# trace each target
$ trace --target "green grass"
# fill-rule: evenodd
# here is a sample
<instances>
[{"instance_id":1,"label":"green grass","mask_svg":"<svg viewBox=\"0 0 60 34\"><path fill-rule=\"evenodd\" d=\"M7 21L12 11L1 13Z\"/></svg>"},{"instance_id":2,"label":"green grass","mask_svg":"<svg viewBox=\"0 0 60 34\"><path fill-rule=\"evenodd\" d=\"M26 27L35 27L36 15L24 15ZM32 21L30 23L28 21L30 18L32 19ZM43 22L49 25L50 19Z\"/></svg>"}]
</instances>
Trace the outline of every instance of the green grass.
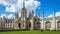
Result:
<instances>
[{"instance_id":1,"label":"green grass","mask_svg":"<svg viewBox=\"0 0 60 34\"><path fill-rule=\"evenodd\" d=\"M60 31L45 31L41 32L40 30L31 30L33 31L30 30L28 31L10 31L4 32L0 32L0 34L60 34Z\"/></svg>"}]
</instances>

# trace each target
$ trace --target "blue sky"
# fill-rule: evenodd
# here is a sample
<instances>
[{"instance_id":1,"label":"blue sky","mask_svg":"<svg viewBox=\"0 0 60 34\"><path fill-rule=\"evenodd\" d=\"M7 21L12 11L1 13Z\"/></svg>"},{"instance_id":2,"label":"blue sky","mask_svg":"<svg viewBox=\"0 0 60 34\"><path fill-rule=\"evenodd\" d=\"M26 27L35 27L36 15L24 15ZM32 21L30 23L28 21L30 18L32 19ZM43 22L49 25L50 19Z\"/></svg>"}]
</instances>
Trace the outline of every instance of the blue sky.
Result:
<instances>
[{"instance_id":1,"label":"blue sky","mask_svg":"<svg viewBox=\"0 0 60 34\"><path fill-rule=\"evenodd\" d=\"M5 7L7 7L1 4L0 5L0 15L4 14L8 15L11 14L15 14L12 12L8 12L4 10L6 10Z\"/></svg>"},{"instance_id":2,"label":"blue sky","mask_svg":"<svg viewBox=\"0 0 60 34\"><path fill-rule=\"evenodd\" d=\"M35 13L36 14L40 13L40 16L42 16L42 11L44 11L44 16L47 17L50 15L52 15L53 10L55 7L56 11L56 12L60 12L60 0L34 0L40 2L39 6L36 8ZM0 16L3 14L10 15L8 14L13 14L13 16L15 12L12 12L6 11L6 7L8 6L6 6L1 3L0 4ZM39 7L40 7L40 8L39 9Z\"/></svg>"},{"instance_id":3,"label":"blue sky","mask_svg":"<svg viewBox=\"0 0 60 34\"><path fill-rule=\"evenodd\" d=\"M51 14L52 14L54 8L55 8L57 13L58 12L60 11L60 0L39 0L41 3L40 9L38 10L37 8L37 11L41 11L40 12L41 15L42 11L44 11L46 17L50 15Z\"/></svg>"}]
</instances>

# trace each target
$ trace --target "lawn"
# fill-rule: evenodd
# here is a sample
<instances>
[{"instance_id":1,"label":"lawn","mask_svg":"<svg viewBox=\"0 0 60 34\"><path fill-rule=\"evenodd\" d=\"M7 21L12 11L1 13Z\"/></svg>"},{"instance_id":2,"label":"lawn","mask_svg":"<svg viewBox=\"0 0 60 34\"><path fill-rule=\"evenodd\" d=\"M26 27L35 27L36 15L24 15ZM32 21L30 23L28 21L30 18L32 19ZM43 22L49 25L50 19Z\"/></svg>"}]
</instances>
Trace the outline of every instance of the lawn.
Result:
<instances>
[{"instance_id":1,"label":"lawn","mask_svg":"<svg viewBox=\"0 0 60 34\"><path fill-rule=\"evenodd\" d=\"M33 31L30 30L28 31L10 31L4 32L0 32L0 34L60 34L60 31L45 31L41 32L40 30L31 30Z\"/></svg>"}]
</instances>

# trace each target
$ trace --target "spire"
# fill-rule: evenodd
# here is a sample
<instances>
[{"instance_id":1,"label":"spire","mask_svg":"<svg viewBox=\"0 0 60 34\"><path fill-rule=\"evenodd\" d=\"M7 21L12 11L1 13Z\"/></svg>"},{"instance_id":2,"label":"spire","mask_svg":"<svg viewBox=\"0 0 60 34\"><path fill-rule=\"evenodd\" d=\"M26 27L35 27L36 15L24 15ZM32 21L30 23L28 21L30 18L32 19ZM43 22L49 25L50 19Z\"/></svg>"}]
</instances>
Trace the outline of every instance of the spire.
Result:
<instances>
[{"instance_id":1,"label":"spire","mask_svg":"<svg viewBox=\"0 0 60 34\"><path fill-rule=\"evenodd\" d=\"M36 13L36 17L39 17L37 15L37 11Z\"/></svg>"},{"instance_id":2,"label":"spire","mask_svg":"<svg viewBox=\"0 0 60 34\"><path fill-rule=\"evenodd\" d=\"M23 8L25 8L25 0L23 0Z\"/></svg>"},{"instance_id":3,"label":"spire","mask_svg":"<svg viewBox=\"0 0 60 34\"><path fill-rule=\"evenodd\" d=\"M29 12L29 17L31 17L31 12Z\"/></svg>"},{"instance_id":4,"label":"spire","mask_svg":"<svg viewBox=\"0 0 60 34\"><path fill-rule=\"evenodd\" d=\"M26 10L25 5L25 0L23 0L23 6L22 10Z\"/></svg>"},{"instance_id":5,"label":"spire","mask_svg":"<svg viewBox=\"0 0 60 34\"><path fill-rule=\"evenodd\" d=\"M6 18L4 15L3 17L4 21Z\"/></svg>"},{"instance_id":6,"label":"spire","mask_svg":"<svg viewBox=\"0 0 60 34\"><path fill-rule=\"evenodd\" d=\"M18 19L18 11L16 11L15 14L15 18Z\"/></svg>"},{"instance_id":7,"label":"spire","mask_svg":"<svg viewBox=\"0 0 60 34\"><path fill-rule=\"evenodd\" d=\"M42 18L44 18L44 10L42 13Z\"/></svg>"},{"instance_id":8,"label":"spire","mask_svg":"<svg viewBox=\"0 0 60 34\"><path fill-rule=\"evenodd\" d=\"M31 15L33 18L34 16L34 12L32 8Z\"/></svg>"},{"instance_id":9,"label":"spire","mask_svg":"<svg viewBox=\"0 0 60 34\"><path fill-rule=\"evenodd\" d=\"M53 22L54 26L54 30L56 30L56 20L55 16L56 12L54 7L53 14L53 20L54 24Z\"/></svg>"},{"instance_id":10,"label":"spire","mask_svg":"<svg viewBox=\"0 0 60 34\"><path fill-rule=\"evenodd\" d=\"M34 11L32 9L32 14L34 17Z\"/></svg>"},{"instance_id":11,"label":"spire","mask_svg":"<svg viewBox=\"0 0 60 34\"><path fill-rule=\"evenodd\" d=\"M41 22L42 26L41 24L41 29L44 30L44 10L42 13L42 24Z\"/></svg>"},{"instance_id":12,"label":"spire","mask_svg":"<svg viewBox=\"0 0 60 34\"><path fill-rule=\"evenodd\" d=\"M55 12L56 14L55 7L53 11L53 15L55 18Z\"/></svg>"},{"instance_id":13,"label":"spire","mask_svg":"<svg viewBox=\"0 0 60 34\"><path fill-rule=\"evenodd\" d=\"M39 19L40 17L40 11L38 15L39 15Z\"/></svg>"}]
</instances>

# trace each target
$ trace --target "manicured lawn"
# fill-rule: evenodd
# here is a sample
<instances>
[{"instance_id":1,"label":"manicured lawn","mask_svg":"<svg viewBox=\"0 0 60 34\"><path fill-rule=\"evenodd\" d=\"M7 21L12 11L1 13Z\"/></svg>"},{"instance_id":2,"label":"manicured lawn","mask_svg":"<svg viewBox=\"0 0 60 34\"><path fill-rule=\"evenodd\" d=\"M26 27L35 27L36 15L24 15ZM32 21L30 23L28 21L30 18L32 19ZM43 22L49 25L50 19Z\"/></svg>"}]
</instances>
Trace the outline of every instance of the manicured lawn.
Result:
<instances>
[{"instance_id":1,"label":"manicured lawn","mask_svg":"<svg viewBox=\"0 0 60 34\"><path fill-rule=\"evenodd\" d=\"M31 30L33 31L30 30L28 31L10 31L4 32L0 32L0 34L60 34L60 31L45 31L41 32L40 30Z\"/></svg>"}]
</instances>

